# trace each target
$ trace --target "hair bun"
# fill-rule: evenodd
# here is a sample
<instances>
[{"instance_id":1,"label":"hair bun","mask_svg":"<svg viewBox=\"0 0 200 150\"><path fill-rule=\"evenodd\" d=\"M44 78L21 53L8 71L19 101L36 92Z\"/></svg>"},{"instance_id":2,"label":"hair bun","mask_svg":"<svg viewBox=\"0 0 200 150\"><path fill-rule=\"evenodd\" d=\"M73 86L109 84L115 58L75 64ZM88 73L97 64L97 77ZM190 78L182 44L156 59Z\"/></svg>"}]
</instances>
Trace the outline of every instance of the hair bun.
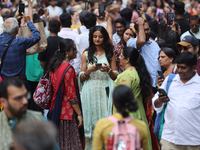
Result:
<instances>
[{"instance_id":1,"label":"hair bun","mask_svg":"<svg viewBox=\"0 0 200 150\"><path fill-rule=\"evenodd\" d=\"M133 100L129 102L128 102L125 104L126 108L126 110L127 108L129 112L132 112L137 110L138 108L137 102Z\"/></svg>"}]
</instances>

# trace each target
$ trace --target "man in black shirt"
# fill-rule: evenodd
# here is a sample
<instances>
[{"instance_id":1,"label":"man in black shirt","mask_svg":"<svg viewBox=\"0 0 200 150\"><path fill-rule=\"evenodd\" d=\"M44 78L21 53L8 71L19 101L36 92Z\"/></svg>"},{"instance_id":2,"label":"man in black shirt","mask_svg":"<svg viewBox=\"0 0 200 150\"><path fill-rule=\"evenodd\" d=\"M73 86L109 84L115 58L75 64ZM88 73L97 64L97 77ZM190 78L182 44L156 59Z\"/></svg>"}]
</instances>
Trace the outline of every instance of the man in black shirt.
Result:
<instances>
[{"instance_id":1,"label":"man in black shirt","mask_svg":"<svg viewBox=\"0 0 200 150\"><path fill-rule=\"evenodd\" d=\"M56 50L58 50L58 46L60 42L62 39L62 38L58 36L58 32L60 31L60 22L58 20L54 19L50 21L49 26L50 35L48 39L47 40L48 45L46 50L40 53L39 52L38 59L39 61L40 59L40 63L42 67L44 69L44 73L45 75L48 70L48 66Z\"/></svg>"},{"instance_id":2,"label":"man in black shirt","mask_svg":"<svg viewBox=\"0 0 200 150\"><path fill-rule=\"evenodd\" d=\"M181 30L181 34L182 34L187 31L190 30L189 21L183 18L185 17L183 17L185 10L184 11L185 4L182 2L177 1L173 4L175 4L175 8L174 13L175 11L175 16L176 16L174 20L176 22L180 25Z\"/></svg>"}]
</instances>

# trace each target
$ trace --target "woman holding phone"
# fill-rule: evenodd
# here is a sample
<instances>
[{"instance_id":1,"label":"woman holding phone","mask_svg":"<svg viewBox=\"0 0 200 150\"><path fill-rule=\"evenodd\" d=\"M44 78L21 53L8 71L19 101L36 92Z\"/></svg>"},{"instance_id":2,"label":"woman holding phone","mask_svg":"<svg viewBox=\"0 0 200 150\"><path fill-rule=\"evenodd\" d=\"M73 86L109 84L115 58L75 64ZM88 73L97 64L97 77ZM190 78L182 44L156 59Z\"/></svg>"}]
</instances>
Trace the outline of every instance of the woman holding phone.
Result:
<instances>
[{"instance_id":1,"label":"woman holding phone","mask_svg":"<svg viewBox=\"0 0 200 150\"><path fill-rule=\"evenodd\" d=\"M92 144L93 130L97 121L102 118L108 117L112 114L111 109L112 111L112 98L113 84L113 80L115 80L117 76L115 56L113 54L113 48L110 42L109 36L105 28L101 26L95 26L90 30L89 37L89 48L83 53L82 58L81 71L79 75L79 85L81 92L82 105L84 122L85 142L86 140L85 150L92 150Z\"/></svg>"},{"instance_id":2,"label":"woman holding phone","mask_svg":"<svg viewBox=\"0 0 200 150\"><path fill-rule=\"evenodd\" d=\"M125 71L118 75L117 78L114 83L114 86L125 85L131 88L134 94L135 99L138 104L138 110L135 112L131 112L130 115L131 116L137 119L139 119L145 122L148 128L148 150L158 150L158 145L156 137L154 133L153 132L153 126L152 121L153 109L151 101L151 99L153 95L151 88L151 78L149 73L146 67L143 57L139 54L138 50L133 47L126 47L122 52L120 56L120 63L125 69ZM115 113L115 109L113 109L114 111Z\"/></svg>"},{"instance_id":3,"label":"woman holding phone","mask_svg":"<svg viewBox=\"0 0 200 150\"><path fill-rule=\"evenodd\" d=\"M161 49L159 53L159 59L158 57L161 66L165 68L166 70L163 74L164 78L165 78L171 73L175 73L176 68L175 70L174 68L175 64L173 64L173 60L175 59L176 55L175 51L172 48L164 47L162 48ZM165 79L160 78L162 77L160 75L157 80L158 86L161 86L164 80Z\"/></svg>"}]
</instances>

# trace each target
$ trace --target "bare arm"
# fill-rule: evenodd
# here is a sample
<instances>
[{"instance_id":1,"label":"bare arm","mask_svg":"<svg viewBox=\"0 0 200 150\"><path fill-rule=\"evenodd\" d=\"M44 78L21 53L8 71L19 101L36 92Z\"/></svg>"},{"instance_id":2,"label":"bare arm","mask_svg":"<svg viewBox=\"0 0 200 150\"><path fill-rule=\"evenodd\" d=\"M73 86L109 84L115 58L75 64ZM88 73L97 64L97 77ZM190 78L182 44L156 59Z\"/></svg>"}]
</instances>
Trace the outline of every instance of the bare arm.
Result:
<instances>
[{"instance_id":1,"label":"bare arm","mask_svg":"<svg viewBox=\"0 0 200 150\"><path fill-rule=\"evenodd\" d=\"M114 71L113 73L114 69L116 71L117 70L116 65L115 55L113 55L111 59L111 69L112 69L110 73L109 74L110 78L113 80L115 80L117 77L117 75Z\"/></svg>"},{"instance_id":2,"label":"bare arm","mask_svg":"<svg viewBox=\"0 0 200 150\"><path fill-rule=\"evenodd\" d=\"M106 15L107 25L107 31L109 35L110 39L112 39L113 33L112 23L112 19L110 15L109 15L107 11L105 11Z\"/></svg>"},{"instance_id":3,"label":"bare arm","mask_svg":"<svg viewBox=\"0 0 200 150\"><path fill-rule=\"evenodd\" d=\"M28 4L28 16L32 17L31 18L32 21L33 19L33 12L31 0L27 0Z\"/></svg>"},{"instance_id":4,"label":"bare arm","mask_svg":"<svg viewBox=\"0 0 200 150\"><path fill-rule=\"evenodd\" d=\"M98 70L98 69L99 68L94 65L87 69L87 59L85 54L84 52L82 56L81 67L81 71L84 71L85 72L85 76L83 73L80 78L81 82L83 82L87 80L88 79L87 76L88 78L90 74L95 71Z\"/></svg>"},{"instance_id":5,"label":"bare arm","mask_svg":"<svg viewBox=\"0 0 200 150\"><path fill-rule=\"evenodd\" d=\"M45 62L44 61L40 61L40 64L43 69L44 69L45 65Z\"/></svg>"},{"instance_id":6,"label":"bare arm","mask_svg":"<svg viewBox=\"0 0 200 150\"><path fill-rule=\"evenodd\" d=\"M144 25L143 27L144 23L144 19L142 18L138 18L137 25L138 23L138 38L136 42L137 48L138 49L139 49L144 46L144 45L146 41L146 36L144 30Z\"/></svg>"},{"instance_id":7,"label":"bare arm","mask_svg":"<svg viewBox=\"0 0 200 150\"><path fill-rule=\"evenodd\" d=\"M83 120L80 108L78 104L73 104L72 106L75 111L76 112L78 117L77 116L79 123L78 128L80 128L83 124Z\"/></svg>"}]
</instances>

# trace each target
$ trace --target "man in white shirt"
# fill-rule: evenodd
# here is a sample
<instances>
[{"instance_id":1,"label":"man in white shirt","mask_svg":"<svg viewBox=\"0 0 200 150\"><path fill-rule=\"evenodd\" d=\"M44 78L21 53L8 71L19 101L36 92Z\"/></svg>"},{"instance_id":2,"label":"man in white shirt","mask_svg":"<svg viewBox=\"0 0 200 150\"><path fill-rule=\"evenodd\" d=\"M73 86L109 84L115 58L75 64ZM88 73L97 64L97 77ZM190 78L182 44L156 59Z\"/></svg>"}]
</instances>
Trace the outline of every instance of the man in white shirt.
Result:
<instances>
[{"instance_id":1,"label":"man in white shirt","mask_svg":"<svg viewBox=\"0 0 200 150\"><path fill-rule=\"evenodd\" d=\"M74 64L73 66L77 75L79 74L81 67L81 63L82 55L83 51L87 49L89 46L89 30L90 28L95 26L96 22L96 15L92 14L94 13L87 13L85 14L84 25L86 26L87 30L86 32L82 33L76 37L75 42L78 53L77 52L77 57L78 58L74 59Z\"/></svg>"},{"instance_id":2,"label":"man in white shirt","mask_svg":"<svg viewBox=\"0 0 200 150\"><path fill-rule=\"evenodd\" d=\"M168 93L168 98L160 94L156 93L152 100L153 102L154 108L158 113L162 111L163 107L163 103L167 103L164 116L165 121L163 127L161 139L162 150L200 150L200 116L199 118L200 110L200 78L196 72L196 66L197 60L195 54L187 51L185 51L178 55L174 62L177 63L177 71L178 73L173 80L169 88ZM168 76L164 81L160 88L166 90L167 80L168 82Z\"/></svg>"},{"instance_id":3,"label":"man in white shirt","mask_svg":"<svg viewBox=\"0 0 200 150\"><path fill-rule=\"evenodd\" d=\"M200 40L200 36L199 25L199 19L198 15L194 15L190 17L190 23L189 21L190 29L191 30L187 31L181 35L181 42L183 38L188 35L193 36L194 36L199 40Z\"/></svg>"},{"instance_id":4,"label":"man in white shirt","mask_svg":"<svg viewBox=\"0 0 200 150\"><path fill-rule=\"evenodd\" d=\"M62 27L59 33L58 34L59 37L66 39L69 38L67 39L72 39L74 41L78 34L75 33L75 31L74 33L70 27L72 23L71 20L71 15L67 13L62 13L64 14L61 14L59 18L60 18L60 21L62 25ZM71 60L70 63L72 65L74 65L74 60Z\"/></svg>"},{"instance_id":5,"label":"man in white shirt","mask_svg":"<svg viewBox=\"0 0 200 150\"><path fill-rule=\"evenodd\" d=\"M65 39L68 38L74 40L75 40L75 38L79 35L77 34L74 32L73 32L71 28L70 29L72 23L71 20L71 15L67 13L62 13L64 14L61 14L59 18L60 18L60 20L62 27L59 33L58 32L58 36Z\"/></svg>"},{"instance_id":6,"label":"man in white shirt","mask_svg":"<svg viewBox=\"0 0 200 150\"><path fill-rule=\"evenodd\" d=\"M49 4L51 4L47 7L49 11L49 17L52 18L58 19L62 12L61 11L60 7L56 6L57 1L55 0L49 0Z\"/></svg>"},{"instance_id":7,"label":"man in white shirt","mask_svg":"<svg viewBox=\"0 0 200 150\"><path fill-rule=\"evenodd\" d=\"M114 46L118 44L121 40L121 38L124 32L126 25L126 20L123 18L119 18L115 20L115 25L116 33L113 34L113 44Z\"/></svg>"}]
</instances>

